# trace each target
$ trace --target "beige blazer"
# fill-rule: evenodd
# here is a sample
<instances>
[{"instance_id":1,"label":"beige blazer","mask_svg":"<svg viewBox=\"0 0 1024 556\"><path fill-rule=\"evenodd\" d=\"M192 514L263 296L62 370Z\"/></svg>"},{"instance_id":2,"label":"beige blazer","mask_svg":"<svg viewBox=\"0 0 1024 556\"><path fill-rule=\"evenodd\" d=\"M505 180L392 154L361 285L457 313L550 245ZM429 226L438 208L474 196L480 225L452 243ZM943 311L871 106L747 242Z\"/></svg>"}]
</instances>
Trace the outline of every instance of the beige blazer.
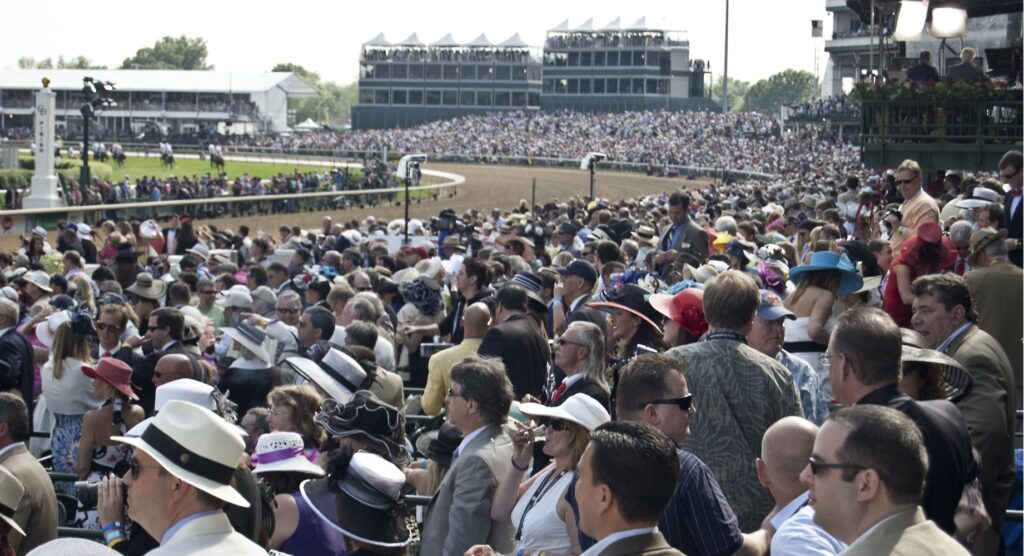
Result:
<instances>
[{"instance_id":1,"label":"beige blazer","mask_svg":"<svg viewBox=\"0 0 1024 556\"><path fill-rule=\"evenodd\" d=\"M969 552L955 540L940 529L934 522L925 519L922 509L918 506L894 515L880 525L866 537L858 539L841 555L846 556L876 556L880 555L903 556L968 556Z\"/></svg>"},{"instance_id":2,"label":"beige blazer","mask_svg":"<svg viewBox=\"0 0 1024 556\"><path fill-rule=\"evenodd\" d=\"M23 536L12 530L8 534L8 539L18 556L23 556L36 547L56 538L58 523L58 512L56 496L52 482L44 469L28 451L23 443L20 443L0 456L0 463L21 482L25 490L14 515L14 520L27 534Z\"/></svg>"},{"instance_id":3,"label":"beige blazer","mask_svg":"<svg viewBox=\"0 0 1024 556\"><path fill-rule=\"evenodd\" d=\"M240 534L234 531L226 514L219 512L214 514L198 518L186 524L161 546L147 553L147 556L169 556L173 555L212 556L230 555L235 556L266 556L267 551Z\"/></svg>"}]
</instances>

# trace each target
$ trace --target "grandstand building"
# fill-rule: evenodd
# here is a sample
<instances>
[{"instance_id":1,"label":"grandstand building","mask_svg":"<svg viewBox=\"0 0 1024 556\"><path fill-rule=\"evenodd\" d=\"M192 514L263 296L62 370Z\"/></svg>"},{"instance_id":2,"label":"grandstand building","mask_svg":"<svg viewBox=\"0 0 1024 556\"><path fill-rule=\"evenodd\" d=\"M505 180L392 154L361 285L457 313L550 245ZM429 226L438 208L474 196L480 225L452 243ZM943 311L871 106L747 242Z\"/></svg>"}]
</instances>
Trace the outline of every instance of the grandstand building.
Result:
<instances>
[{"instance_id":1,"label":"grandstand building","mask_svg":"<svg viewBox=\"0 0 1024 556\"><path fill-rule=\"evenodd\" d=\"M147 131L158 131L163 134L188 135L216 130L225 133L269 133L287 131L288 99L318 96L316 90L293 72L243 73L215 71L148 70L97 70L33 69L29 70L0 70L0 128L22 127L32 128L34 113L34 93L41 88L43 77L50 79L50 88L56 92L58 134L67 138L81 136L82 118L79 111L82 101L83 76L113 82L117 88L110 96L118 105L98 112L90 133L112 137L137 136Z\"/></svg>"},{"instance_id":2,"label":"grandstand building","mask_svg":"<svg viewBox=\"0 0 1024 556\"><path fill-rule=\"evenodd\" d=\"M567 21L548 32L542 54L522 41L518 34L495 46L483 35L468 43L457 43L450 34L427 46L414 34L399 43L389 43L382 33L363 45L361 53L358 104L352 108L352 124L355 129L410 127L424 122L499 110L555 110L600 111L713 109L713 104L705 94L706 62L689 59L689 42L682 32L649 26L644 18L624 28L617 19L597 30L590 19L577 28L570 28Z\"/></svg>"},{"instance_id":3,"label":"grandstand building","mask_svg":"<svg viewBox=\"0 0 1024 556\"><path fill-rule=\"evenodd\" d=\"M430 45L422 43L415 33L401 42L391 43L381 34L363 45L360 57L360 68L358 104L352 108L352 124L355 129L410 127L424 122L498 110L536 110L540 109L541 63L538 50L527 45L517 34L498 44L492 44L483 33L470 43L458 43L449 34Z\"/></svg>"}]
</instances>

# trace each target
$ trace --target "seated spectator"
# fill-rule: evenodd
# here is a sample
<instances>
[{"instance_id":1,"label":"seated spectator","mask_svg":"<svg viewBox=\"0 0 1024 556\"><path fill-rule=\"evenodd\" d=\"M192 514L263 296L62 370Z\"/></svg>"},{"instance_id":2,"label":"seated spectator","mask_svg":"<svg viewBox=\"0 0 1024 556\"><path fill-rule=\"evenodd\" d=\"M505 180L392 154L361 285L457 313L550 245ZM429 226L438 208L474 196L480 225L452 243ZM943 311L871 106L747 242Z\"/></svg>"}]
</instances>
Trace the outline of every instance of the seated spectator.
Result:
<instances>
[{"instance_id":1,"label":"seated spectator","mask_svg":"<svg viewBox=\"0 0 1024 556\"><path fill-rule=\"evenodd\" d=\"M317 462L319 455L319 449L325 438L324 432L314 421L314 416L319 409L323 399L312 387L304 385L291 385L274 388L267 396L267 402L271 408L268 420L271 432L294 432L299 434L303 437L305 455L311 462Z\"/></svg>"}]
</instances>

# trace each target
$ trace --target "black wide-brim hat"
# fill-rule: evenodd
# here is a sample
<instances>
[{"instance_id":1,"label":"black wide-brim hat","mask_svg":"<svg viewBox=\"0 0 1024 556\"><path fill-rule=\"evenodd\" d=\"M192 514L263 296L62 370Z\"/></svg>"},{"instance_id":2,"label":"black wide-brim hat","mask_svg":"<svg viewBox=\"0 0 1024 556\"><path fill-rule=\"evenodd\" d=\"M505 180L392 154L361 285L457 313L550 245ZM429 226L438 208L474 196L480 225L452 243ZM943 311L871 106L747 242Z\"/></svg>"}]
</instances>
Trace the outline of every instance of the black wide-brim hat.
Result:
<instances>
[{"instance_id":1,"label":"black wide-brim hat","mask_svg":"<svg viewBox=\"0 0 1024 556\"><path fill-rule=\"evenodd\" d=\"M588 303L587 306L604 310L622 309L638 317L652 327L659 335L663 333L662 328L658 323L665 318L649 302L650 292L635 284L624 284L624 285L605 290L602 294L603 299Z\"/></svg>"},{"instance_id":2,"label":"black wide-brim hat","mask_svg":"<svg viewBox=\"0 0 1024 556\"><path fill-rule=\"evenodd\" d=\"M315 480L307 480L301 483L300 488L301 495L318 517L346 537L361 543L384 547L398 547L407 546L411 541L411 535L402 518L394 513L390 507L378 508L367 505L342 489L331 488L329 477Z\"/></svg>"}]
</instances>

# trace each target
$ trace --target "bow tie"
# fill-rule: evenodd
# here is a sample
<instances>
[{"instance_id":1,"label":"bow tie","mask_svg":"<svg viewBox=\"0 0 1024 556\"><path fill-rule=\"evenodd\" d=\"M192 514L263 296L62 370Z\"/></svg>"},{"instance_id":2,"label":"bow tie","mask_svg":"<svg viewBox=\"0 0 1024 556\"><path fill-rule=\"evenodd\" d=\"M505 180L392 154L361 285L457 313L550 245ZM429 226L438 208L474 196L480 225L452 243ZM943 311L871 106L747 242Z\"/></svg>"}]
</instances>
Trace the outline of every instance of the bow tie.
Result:
<instances>
[{"instance_id":1,"label":"bow tie","mask_svg":"<svg viewBox=\"0 0 1024 556\"><path fill-rule=\"evenodd\" d=\"M1019 187L1015 187L1010 189L1010 195L1013 197L1017 197L1021 196L1023 190Z\"/></svg>"}]
</instances>

